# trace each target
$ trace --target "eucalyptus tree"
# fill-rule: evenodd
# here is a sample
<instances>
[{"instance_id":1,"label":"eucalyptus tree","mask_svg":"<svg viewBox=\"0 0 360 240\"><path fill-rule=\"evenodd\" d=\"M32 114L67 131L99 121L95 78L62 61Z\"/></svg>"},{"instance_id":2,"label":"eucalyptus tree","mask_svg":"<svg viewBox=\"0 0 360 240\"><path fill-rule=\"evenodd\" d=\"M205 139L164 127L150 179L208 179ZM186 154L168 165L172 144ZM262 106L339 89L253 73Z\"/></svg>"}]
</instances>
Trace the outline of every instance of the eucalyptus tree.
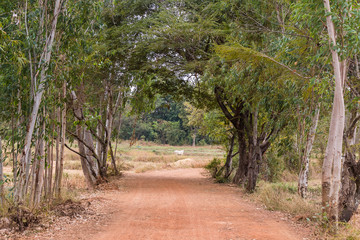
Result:
<instances>
[{"instance_id":1,"label":"eucalyptus tree","mask_svg":"<svg viewBox=\"0 0 360 240\"><path fill-rule=\"evenodd\" d=\"M5 9L2 19L5 23L9 38L4 49L5 52L1 67L3 73L2 80L3 93L8 94L8 99L9 105L4 105L4 118L8 127L3 133L10 133L12 146L14 169L14 182L16 189L16 195L19 201L22 201L26 186L29 178L30 160L30 150L37 115L41 100L41 96L44 90L46 71L50 60L51 50L47 47L51 47L54 40L55 34L52 30L56 28L56 20L54 19L50 28L50 32L40 31L45 23L43 22L38 26L28 19L28 12L38 8L43 10L51 5L39 5L33 2L29 3L26 1L12 1L7 3L2 1L2 10ZM18 149L23 147L20 170L21 181L17 184L17 151L15 151L15 142ZM33 40L38 42L37 48L32 48L28 51L24 50L30 45L28 44ZM22 119L29 117L31 118L27 129L23 126ZM57 2L54 10L56 15L59 15L60 2ZM31 104L33 104L33 110L30 116L27 113ZM35 60L29 56L30 50L32 55L38 53L42 56L34 56ZM47 36L49 41L45 43L43 36ZM40 87L38 92L33 91L35 87ZM30 99L29 102L24 103L22 99ZM34 36L36 31L39 31L36 40ZM24 136L25 140L20 137L24 129ZM34 80L39 76L39 83ZM32 83L31 87L27 88L28 83ZM21 60L22 64L15 64ZM35 61L42 59L39 63ZM25 90L32 89L29 91Z\"/></svg>"},{"instance_id":2,"label":"eucalyptus tree","mask_svg":"<svg viewBox=\"0 0 360 240\"><path fill-rule=\"evenodd\" d=\"M354 153L354 138L358 121L357 87L358 71L357 52L358 54L359 39L356 33L358 32L358 24L356 24L359 14L359 4L351 1L332 1L330 6L330 1L324 1L324 3L309 1L304 1L295 5L294 10L296 17L298 32L303 32L309 34L309 38L316 44L313 48L319 47L326 50L327 54L324 54L320 51L312 58L323 65L317 75L324 78L325 82L332 87L335 87L329 135L323 167L323 174L322 178L323 186L323 206L329 218L333 220L349 220L357 208L358 196L357 160ZM345 119L345 113L351 115ZM320 22L325 22L326 17L326 26ZM330 80L335 79L334 85ZM345 154L341 153L345 150Z\"/></svg>"},{"instance_id":3,"label":"eucalyptus tree","mask_svg":"<svg viewBox=\"0 0 360 240\"><path fill-rule=\"evenodd\" d=\"M39 61L39 66L33 66L33 60L31 54L29 55L31 76L35 88L33 100L34 100L30 116L29 117L27 129L25 138L24 145L20 159L20 165L19 182L15 189L16 201L22 202L28 185L30 168L31 163L30 158L30 154L32 139L39 109L45 89L45 83L47 76L47 71L48 71L55 39L58 18L62 9L63 1L61 0L56 0L52 7L52 11L47 9L48 8L47 4L43 4L41 9L42 13L39 30L41 34L44 34L44 38L40 40L39 45L42 45L43 48L39 55L33 57ZM27 19L27 3L26 1L25 10L25 15ZM47 22L48 17L52 16L52 21ZM42 182L39 177L40 190L42 187ZM45 170L39 168L40 174ZM49 11L53 15L47 16L47 15ZM45 26L49 28L49 32L46 31ZM25 21L25 27L28 28L26 20ZM41 162L43 162L44 158L41 158ZM39 203L37 200L35 204ZM38 75L40 79L37 79Z\"/></svg>"},{"instance_id":4,"label":"eucalyptus tree","mask_svg":"<svg viewBox=\"0 0 360 240\"><path fill-rule=\"evenodd\" d=\"M359 66L358 59L360 38L358 37L359 27L357 23L360 17L360 7L359 3L350 1L334 2L331 7L331 13L327 5L328 16L327 19L331 18L334 28L332 33L328 27L331 43L332 54L334 54L333 64L335 77L335 81L338 81L339 70L337 64L340 64L340 77L341 77L347 117L344 119L343 146L342 150L343 152L340 170L342 175L335 178L340 178L341 184L339 196L338 205L330 205L330 216L336 215L333 217L342 221L349 221L358 208L360 197L359 159L355 155L356 143L356 131L360 117L359 116L359 105L357 100L359 96L358 92L359 78ZM338 54L339 62L336 64L336 53ZM337 42L334 43L334 37L331 35L335 35ZM335 96L334 99L334 108L338 108L335 105ZM336 196L330 196L330 200ZM334 182L335 188L338 184ZM335 199L333 203L337 204ZM336 216L337 210L339 216ZM335 168L334 162L333 173Z\"/></svg>"},{"instance_id":5,"label":"eucalyptus tree","mask_svg":"<svg viewBox=\"0 0 360 240\"><path fill-rule=\"evenodd\" d=\"M220 59L214 62L205 78L214 86L216 99L226 118L231 122L235 129L238 143L239 157L239 163L237 171L233 181L238 184L245 184L248 191L254 191L260 167L263 162L263 156L270 146L272 141L276 138L280 131L287 123L290 119L288 115L294 100L294 93L297 89L296 82L296 78L287 70L267 62L267 63L250 60L253 56L245 58L242 55L244 51L251 51L239 45L219 47L218 54L226 61L222 63Z\"/></svg>"}]
</instances>

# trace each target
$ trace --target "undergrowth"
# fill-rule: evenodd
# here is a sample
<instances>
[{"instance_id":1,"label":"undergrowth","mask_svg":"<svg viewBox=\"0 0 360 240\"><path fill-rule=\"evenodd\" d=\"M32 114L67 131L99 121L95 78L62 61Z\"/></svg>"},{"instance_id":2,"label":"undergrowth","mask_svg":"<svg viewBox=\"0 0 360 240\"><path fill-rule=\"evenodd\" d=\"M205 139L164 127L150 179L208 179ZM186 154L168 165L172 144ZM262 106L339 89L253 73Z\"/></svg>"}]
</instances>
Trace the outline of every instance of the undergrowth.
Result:
<instances>
[{"instance_id":1,"label":"undergrowth","mask_svg":"<svg viewBox=\"0 0 360 240\"><path fill-rule=\"evenodd\" d=\"M303 219L310 219L314 216L319 212L320 208L316 201L309 199L304 199L300 197L297 193L297 188L296 184L292 183L276 183L260 182L258 186L257 190L251 197L259 201L266 206L267 209L271 210L275 210L285 212ZM317 191L316 189L312 191Z\"/></svg>"}]
</instances>

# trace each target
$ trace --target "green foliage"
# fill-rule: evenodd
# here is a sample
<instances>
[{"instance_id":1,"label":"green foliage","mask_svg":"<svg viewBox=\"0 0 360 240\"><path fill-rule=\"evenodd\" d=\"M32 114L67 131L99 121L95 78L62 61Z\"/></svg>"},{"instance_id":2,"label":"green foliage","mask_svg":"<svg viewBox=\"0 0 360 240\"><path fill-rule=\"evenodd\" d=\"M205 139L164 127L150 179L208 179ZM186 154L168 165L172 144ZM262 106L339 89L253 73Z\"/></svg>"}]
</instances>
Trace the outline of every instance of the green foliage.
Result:
<instances>
[{"instance_id":1,"label":"green foliage","mask_svg":"<svg viewBox=\"0 0 360 240\"><path fill-rule=\"evenodd\" d=\"M132 116L125 117L123 120L123 125L120 134L116 133L114 134L123 139L131 139L133 137L133 131L135 131L135 139L143 139L147 141L151 141L163 144L178 145L191 145L192 133L189 125L187 124L187 120L184 103L175 101L170 97L158 98L155 104L156 108L152 111L145 114L139 119L136 120L136 117ZM205 132L198 136L198 138L203 144L207 144L210 142Z\"/></svg>"},{"instance_id":2,"label":"green foliage","mask_svg":"<svg viewBox=\"0 0 360 240\"><path fill-rule=\"evenodd\" d=\"M267 154L265 158L265 162L261 172L265 179L271 182L275 182L279 181L282 174L285 168L284 160L275 153L274 148L276 148L277 147L273 147Z\"/></svg>"},{"instance_id":3,"label":"green foliage","mask_svg":"<svg viewBox=\"0 0 360 240\"><path fill-rule=\"evenodd\" d=\"M209 164L205 166L205 169L209 170L210 173L213 178L219 178L222 173L222 166L224 162L224 161L218 158L214 158Z\"/></svg>"}]
</instances>

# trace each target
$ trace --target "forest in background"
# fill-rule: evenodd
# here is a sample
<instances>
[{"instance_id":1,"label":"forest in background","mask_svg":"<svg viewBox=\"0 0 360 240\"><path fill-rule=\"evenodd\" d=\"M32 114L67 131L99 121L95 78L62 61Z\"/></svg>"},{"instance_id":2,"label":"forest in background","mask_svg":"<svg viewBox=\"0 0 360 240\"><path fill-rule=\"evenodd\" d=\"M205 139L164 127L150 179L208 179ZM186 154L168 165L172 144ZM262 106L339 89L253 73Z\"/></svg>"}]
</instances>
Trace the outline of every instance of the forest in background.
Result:
<instances>
[{"instance_id":1,"label":"forest in background","mask_svg":"<svg viewBox=\"0 0 360 240\"><path fill-rule=\"evenodd\" d=\"M325 218L330 222L349 221L358 208L360 193L360 163L358 159L359 85L360 74L358 58L360 36L359 32L360 6L357 1L346 0L322 1L273 0L269 1L213 0L156 1L64 0L1 0L0 5L0 133L1 140L0 183L0 201L18 206L24 204L37 208L43 203L61 197L65 147L79 156L86 183L91 190L108 179L110 169L119 175L116 159L117 144L120 139L145 140L174 145L193 144L222 144L227 153L223 161L213 160L214 177L243 186L249 192L254 192L260 178L274 182L285 169L298 173L298 194L305 199L308 195L308 182L311 156L321 156L317 159L322 165L322 204ZM11 176L3 173L3 162L13 170Z\"/></svg>"},{"instance_id":2,"label":"forest in background","mask_svg":"<svg viewBox=\"0 0 360 240\"><path fill-rule=\"evenodd\" d=\"M188 102L183 101L179 102L175 102L170 96L166 97L161 97L157 99L154 109L150 112L142 114L141 116L124 116L121 121L120 129L115 130L113 134L114 138L119 138L123 140L141 140L154 142L160 144L167 144L175 146L182 145L203 146L217 142L209 138L206 127L203 122L204 116L204 110L195 108ZM120 123L116 121L115 125Z\"/></svg>"}]
</instances>

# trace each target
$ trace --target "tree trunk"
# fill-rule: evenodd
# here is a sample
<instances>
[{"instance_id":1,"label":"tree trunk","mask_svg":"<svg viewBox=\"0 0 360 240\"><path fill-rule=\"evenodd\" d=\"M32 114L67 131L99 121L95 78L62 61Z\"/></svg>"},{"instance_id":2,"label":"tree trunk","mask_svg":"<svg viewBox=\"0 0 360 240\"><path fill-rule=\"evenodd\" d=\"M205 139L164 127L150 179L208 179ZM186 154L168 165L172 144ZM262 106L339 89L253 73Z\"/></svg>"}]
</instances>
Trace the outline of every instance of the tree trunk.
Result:
<instances>
[{"instance_id":1,"label":"tree trunk","mask_svg":"<svg viewBox=\"0 0 360 240\"><path fill-rule=\"evenodd\" d=\"M119 117L119 123L117 131L117 135L115 141L115 146L114 157L116 161L117 152L118 140L120 136L120 132L122 123L122 112L120 112Z\"/></svg>"},{"instance_id":2,"label":"tree trunk","mask_svg":"<svg viewBox=\"0 0 360 240\"><path fill-rule=\"evenodd\" d=\"M339 201L339 220L342 221L348 222L356 211L359 205L360 197L360 161L357 160L356 153L357 148L354 141L356 134L356 125L360 119L357 109L354 109L352 112L351 118L349 122L349 126L344 135L345 149L345 159L343 167L342 176L342 184Z\"/></svg>"},{"instance_id":3,"label":"tree trunk","mask_svg":"<svg viewBox=\"0 0 360 240\"><path fill-rule=\"evenodd\" d=\"M96 154L99 156L101 156L102 146L99 140L96 140L95 147ZM99 124L98 123L96 133L98 136L102 136L101 125Z\"/></svg>"},{"instance_id":4,"label":"tree trunk","mask_svg":"<svg viewBox=\"0 0 360 240\"><path fill-rule=\"evenodd\" d=\"M29 181L26 182L29 184L31 184L30 191L30 205L34 205L35 192L37 181L37 175L39 164L39 148L42 140L40 136L41 133L39 129L37 129L36 138L37 139L35 145L34 157L32 163L30 174ZM25 190L26 190L25 194L27 194L28 188L28 186L25 186ZM30 180L31 178L31 182Z\"/></svg>"},{"instance_id":5,"label":"tree trunk","mask_svg":"<svg viewBox=\"0 0 360 240\"><path fill-rule=\"evenodd\" d=\"M339 195L341 180L341 163L344 124L345 124L345 111L343 91L343 87L346 74L341 70L345 71L344 67L342 70L337 51L331 47L332 58L332 62L334 70L335 80L335 89L332 112L329 133L328 142L326 150L325 157L323 164L322 183L322 205L329 218L337 222L339 218L338 211ZM330 45L336 46L336 31L332 21L330 4L329 0L324 0L324 4L328 15L327 18L327 27L330 40Z\"/></svg>"},{"instance_id":6,"label":"tree trunk","mask_svg":"<svg viewBox=\"0 0 360 240\"><path fill-rule=\"evenodd\" d=\"M96 154L91 133L87 128L80 125L76 125L77 133L76 137L78 141L79 151L81 155L81 162L83 170L84 175L87 181L89 188L93 188L98 181L100 177L103 177L99 168L101 163L98 156ZM72 91L71 94L73 111L76 118L81 121L83 120L82 106L80 104L74 91Z\"/></svg>"},{"instance_id":7,"label":"tree trunk","mask_svg":"<svg viewBox=\"0 0 360 240\"><path fill-rule=\"evenodd\" d=\"M40 203L41 199L41 197L44 181L45 160L44 148L45 142L44 138L45 130L45 119L43 119L43 122L41 138L39 145L39 154L38 159L39 157L38 164L38 165L36 169L37 170L36 175L35 188L34 193L35 191L34 198L34 207L38 207Z\"/></svg>"},{"instance_id":8,"label":"tree trunk","mask_svg":"<svg viewBox=\"0 0 360 240\"><path fill-rule=\"evenodd\" d=\"M3 165L2 148L2 140L0 135L0 202L2 206L4 203L4 182L3 169Z\"/></svg>"},{"instance_id":9,"label":"tree trunk","mask_svg":"<svg viewBox=\"0 0 360 240\"><path fill-rule=\"evenodd\" d=\"M314 141L320 113L320 102L316 107L314 116L312 117L311 126L309 132L307 136L307 140L305 148L302 154L301 164L301 168L299 176L298 185L298 194L303 198L305 198L307 194L308 182L309 169L310 161L310 156Z\"/></svg>"},{"instance_id":10,"label":"tree trunk","mask_svg":"<svg viewBox=\"0 0 360 240\"><path fill-rule=\"evenodd\" d=\"M93 139L92 135L88 129L84 128L83 129L84 133L83 134L83 144L85 148L85 156L87 157L87 161L89 168L90 172L95 180L95 183L100 177L104 177L101 173L98 163L94 156L95 150L93 143Z\"/></svg>"},{"instance_id":11,"label":"tree trunk","mask_svg":"<svg viewBox=\"0 0 360 240\"><path fill-rule=\"evenodd\" d=\"M115 175L119 175L120 174L118 170L116 165L116 161L113 151L111 143L111 140L109 144L109 149L112 161L112 166L114 170L115 174Z\"/></svg>"},{"instance_id":12,"label":"tree trunk","mask_svg":"<svg viewBox=\"0 0 360 240\"><path fill-rule=\"evenodd\" d=\"M234 146L235 136L233 133L231 139L230 137L229 149L227 155L225 166L225 178L229 178L230 175L232 171L232 166L233 150Z\"/></svg>"},{"instance_id":13,"label":"tree trunk","mask_svg":"<svg viewBox=\"0 0 360 240\"><path fill-rule=\"evenodd\" d=\"M47 199L48 199L48 187L49 179L48 181L49 177L49 167L46 167L45 170L44 183L43 187L44 185L44 198ZM50 148L50 144L49 140L46 144L46 158L45 165L47 165L48 166L50 161L49 156Z\"/></svg>"},{"instance_id":14,"label":"tree trunk","mask_svg":"<svg viewBox=\"0 0 360 240\"><path fill-rule=\"evenodd\" d=\"M246 148L245 137L242 131L238 131L239 159L239 163L238 168L234 177L233 182L235 184L243 184L245 181L247 176L248 162L248 157L246 153Z\"/></svg>"},{"instance_id":15,"label":"tree trunk","mask_svg":"<svg viewBox=\"0 0 360 240\"><path fill-rule=\"evenodd\" d=\"M196 133L194 129L194 133L192 135L192 147L195 147L196 145Z\"/></svg>"},{"instance_id":16,"label":"tree trunk","mask_svg":"<svg viewBox=\"0 0 360 240\"><path fill-rule=\"evenodd\" d=\"M258 162L258 146L251 146L251 150L249 155L250 159L247 161L249 161L247 173L248 173L247 179L247 183L246 187L247 191L252 192L254 191L256 186L258 174L259 173Z\"/></svg>"},{"instance_id":17,"label":"tree trunk","mask_svg":"<svg viewBox=\"0 0 360 240\"><path fill-rule=\"evenodd\" d=\"M66 81L64 81L63 84L62 93L63 103L63 107L61 113L61 119L60 123L61 129L60 135L61 141L59 156L59 164L57 184L56 195L57 197L61 197L61 187L63 171L64 159L64 155L66 136L66 111L67 107L65 99L66 99Z\"/></svg>"},{"instance_id":18,"label":"tree trunk","mask_svg":"<svg viewBox=\"0 0 360 240\"><path fill-rule=\"evenodd\" d=\"M87 185L89 189L94 189L95 187L95 181L91 175L89 168L88 162L86 158L87 157L82 157L84 156L86 156L85 147L80 141L78 141L79 151L80 154L83 155L83 156L81 156L81 164L84 175ZM81 127L79 126L77 126L78 136L80 136L82 131Z\"/></svg>"},{"instance_id":19,"label":"tree trunk","mask_svg":"<svg viewBox=\"0 0 360 240\"><path fill-rule=\"evenodd\" d=\"M355 153L347 152L345 156L345 160L342 173L342 183L341 192L339 200L339 220L341 221L348 222L357 210L359 205L360 193L360 162L356 162L356 157Z\"/></svg>"},{"instance_id":20,"label":"tree trunk","mask_svg":"<svg viewBox=\"0 0 360 240\"><path fill-rule=\"evenodd\" d=\"M107 84L108 98L107 111L106 109L107 114L106 115L105 134L105 145L103 151L103 165L104 169L102 170L105 177L106 174L107 168L107 163L106 165L108 154L112 131L113 118L112 99L112 93L111 89L110 84ZM114 163L114 160L112 156L112 163Z\"/></svg>"}]
</instances>

